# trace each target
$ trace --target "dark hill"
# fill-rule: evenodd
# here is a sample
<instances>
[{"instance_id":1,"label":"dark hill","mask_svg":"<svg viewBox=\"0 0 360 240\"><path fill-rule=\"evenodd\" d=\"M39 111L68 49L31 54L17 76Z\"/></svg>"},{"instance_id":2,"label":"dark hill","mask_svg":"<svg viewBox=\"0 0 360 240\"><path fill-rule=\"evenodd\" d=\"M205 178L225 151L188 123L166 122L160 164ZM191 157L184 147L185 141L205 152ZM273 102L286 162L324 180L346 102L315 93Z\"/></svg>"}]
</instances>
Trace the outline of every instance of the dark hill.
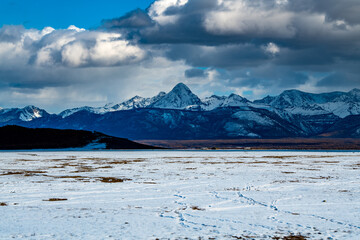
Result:
<instances>
[{"instance_id":1,"label":"dark hill","mask_svg":"<svg viewBox=\"0 0 360 240\"><path fill-rule=\"evenodd\" d=\"M127 139L109 136L101 133L81 130L63 130L47 128L28 128L12 125L14 126L8 126L0 127L0 149L3 150L37 149L50 149L73 148L81 148L91 144L98 144L107 145L102 149L157 149L154 147L134 142Z\"/></svg>"}]
</instances>

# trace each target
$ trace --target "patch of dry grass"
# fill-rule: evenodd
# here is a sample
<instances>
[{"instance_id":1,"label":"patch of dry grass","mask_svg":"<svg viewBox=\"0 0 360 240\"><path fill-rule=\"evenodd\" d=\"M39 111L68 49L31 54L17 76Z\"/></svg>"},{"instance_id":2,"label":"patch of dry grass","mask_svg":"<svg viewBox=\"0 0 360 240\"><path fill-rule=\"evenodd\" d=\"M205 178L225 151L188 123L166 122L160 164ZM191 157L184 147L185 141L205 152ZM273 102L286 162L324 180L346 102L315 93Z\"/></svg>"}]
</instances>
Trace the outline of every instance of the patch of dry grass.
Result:
<instances>
[{"instance_id":1,"label":"patch of dry grass","mask_svg":"<svg viewBox=\"0 0 360 240\"><path fill-rule=\"evenodd\" d=\"M8 171L0 174L0 176L15 175L32 176L40 174L48 173L46 171L40 170L15 170L13 171Z\"/></svg>"},{"instance_id":2,"label":"patch of dry grass","mask_svg":"<svg viewBox=\"0 0 360 240\"><path fill-rule=\"evenodd\" d=\"M69 199L65 198L51 198L43 200L44 201L66 201Z\"/></svg>"},{"instance_id":3,"label":"patch of dry grass","mask_svg":"<svg viewBox=\"0 0 360 240\"><path fill-rule=\"evenodd\" d=\"M197 206L192 206L190 208L193 210L200 211L204 211L206 210Z\"/></svg>"},{"instance_id":4,"label":"patch of dry grass","mask_svg":"<svg viewBox=\"0 0 360 240\"><path fill-rule=\"evenodd\" d=\"M106 183L115 183L120 182L129 181L132 179L123 178L107 177L100 177L96 178L98 181Z\"/></svg>"},{"instance_id":5,"label":"patch of dry grass","mask_svg":"<svg viewBox=\"0 0 360 240\"><path fill-rule=\"evenodd\" d=\"M308 239L308 238L299 234L297 235L293 235L278 237L276 236L271 239L280 240L304 240Z\"/></svg>"}]
</instances>

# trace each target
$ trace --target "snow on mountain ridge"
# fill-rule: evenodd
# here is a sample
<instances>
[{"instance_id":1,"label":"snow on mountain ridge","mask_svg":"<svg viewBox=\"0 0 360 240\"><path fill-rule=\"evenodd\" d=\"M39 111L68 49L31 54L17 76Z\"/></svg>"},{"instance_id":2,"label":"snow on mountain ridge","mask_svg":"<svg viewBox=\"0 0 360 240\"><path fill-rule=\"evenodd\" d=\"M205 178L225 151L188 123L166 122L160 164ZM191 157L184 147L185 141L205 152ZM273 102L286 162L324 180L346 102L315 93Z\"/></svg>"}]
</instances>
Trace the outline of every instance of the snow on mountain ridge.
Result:
<instances>
[{"instance_id":1,"label":"snow on mountain ridge","mask_svg":"<svg viewBox=\"0 0 360 240\"><path fill-rule=\"evenodd\" d=\"M78 108L68 109L60 113L59 115L63 118L67 117L77 112L85 110L96 114L104 114L108 112L111 112L125 110L129 110L139 108L145 108L165 95L165 92L160 92L159 94L154 97L150 98L145 98L138 96L136 96L119 104L117 104L113 105L109 103L107 104L103 107L92 107L86 106Z\"/></svg>"},{"instance_id":2,"label":"snow on mountain ridge","mask_svg":"<svg viewBox=\"0 0 360 240\"><path fill-rule=\"evenodd\" d=\"M360 114L360 89L354 89L348 92L333 92L316 94L303 92L298 90L286 90L279 95L274 97L269 96L260 100L253 101L254 107L265 108L267 106L272 108L266 108L277 113L283 117L288 114L301 115L315 115L328 114L332 113L337 116L343 118L349 115L355 115Z\"/></svg>"},{"instance_id":3,"label":"snow on mountain ridge","mask_svg":"<svg viewBox=\"0 0 360 240\"><path fill-rule=\"evenodd\" d=\"M148 107L148 106L162 98L162 97L167 94L164 92L160 92L159 94L153 97L149 98L145 98L138 96L136 96L122 103L112 106L111 108L113 111L126 110L134 109L139 108L143 108Z\"/></svg>"}]
</instances>

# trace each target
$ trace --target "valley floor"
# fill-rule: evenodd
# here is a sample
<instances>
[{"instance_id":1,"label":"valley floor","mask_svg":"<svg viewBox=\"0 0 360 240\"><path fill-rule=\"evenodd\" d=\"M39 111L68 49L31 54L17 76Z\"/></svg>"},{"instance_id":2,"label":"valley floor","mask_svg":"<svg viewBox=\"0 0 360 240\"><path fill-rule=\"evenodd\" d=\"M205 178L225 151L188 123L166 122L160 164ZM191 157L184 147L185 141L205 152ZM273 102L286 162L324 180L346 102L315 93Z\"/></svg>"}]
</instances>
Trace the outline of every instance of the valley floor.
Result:
<instances>
[{"instance_id":1,"label":"valley floor","mask_svg":"<svg viewBox=\"0 0 360 240\"><path fill-rule=\"evenodd\" d=\"M296 150L360 150L360 138L280 138L278 139L219 139L197 140L138 140L137 142L144 144L166 148L177 149L195 149L208 148L231 149L243 149L247 148L254 149L265 149L270 150L274 149L281 150L279 149Z\"/></svg>"},{"instance_id":2,"label":"valley floor","mask_svg":"<svg viewBox=\"0 0 360 240\"><path fill-rule=\"evenodd\" d=\"M360 152L279 151L111 151L77 152L0 152L0 239L194 239L278 239L285 236L299 235L313 239L360 239Z\"/></svg>"}]
</instances>

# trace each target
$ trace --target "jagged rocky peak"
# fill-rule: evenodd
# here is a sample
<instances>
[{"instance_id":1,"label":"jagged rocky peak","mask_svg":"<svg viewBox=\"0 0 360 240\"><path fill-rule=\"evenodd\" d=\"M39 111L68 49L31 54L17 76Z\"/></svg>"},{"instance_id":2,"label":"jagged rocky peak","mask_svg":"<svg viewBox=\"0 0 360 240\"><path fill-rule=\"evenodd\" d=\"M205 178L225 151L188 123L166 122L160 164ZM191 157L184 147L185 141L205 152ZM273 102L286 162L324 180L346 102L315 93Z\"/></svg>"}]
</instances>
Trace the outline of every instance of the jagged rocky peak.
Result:
<instances>
[{"instance_id":1,"label":"jagged rocky peak","mask_svg":"<svg viewBox=\"0 0 360 240\"><path fill-rule=\"evenodd\" d=\"M258 100L255 100L254 103L257 104L269 104L277 97L267 95L267 96L262 99Z\"/></svg>"},{"instance_id":2,"label":"jagged rocky peak","mask_svg":"<svg viewBox=\"0 0 360 240\"><path fill-rule=\"evenodd\" d=\"M168 93L152 104L149 106L155 108L177 109L184 109L189 106L194 105L199 105L202 103L200 99L194 94L191 91L185 84L181 83L179 83Z\"/></svg>"}]
</instances>

